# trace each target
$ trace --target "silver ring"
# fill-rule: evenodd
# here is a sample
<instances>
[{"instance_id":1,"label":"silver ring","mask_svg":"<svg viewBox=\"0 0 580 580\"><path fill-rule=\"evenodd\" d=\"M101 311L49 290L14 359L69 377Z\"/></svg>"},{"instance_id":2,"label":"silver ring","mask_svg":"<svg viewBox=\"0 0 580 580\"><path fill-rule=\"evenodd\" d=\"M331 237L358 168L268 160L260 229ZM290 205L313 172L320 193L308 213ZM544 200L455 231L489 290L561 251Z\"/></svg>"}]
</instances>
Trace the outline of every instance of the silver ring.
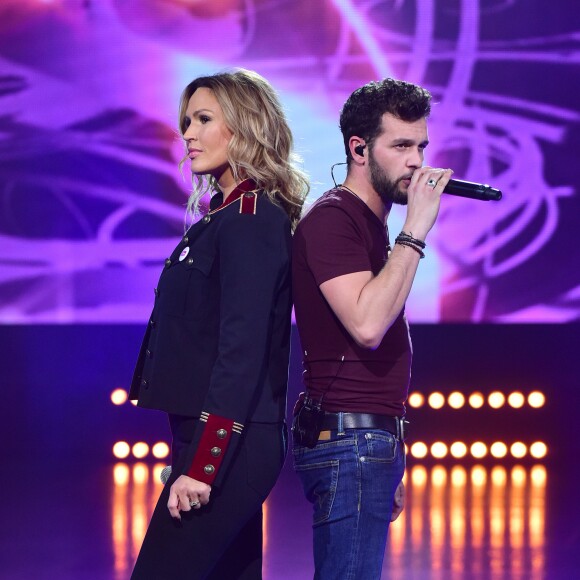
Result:
<instances>
[{"instance_id":1,"label":"silver ring","mask_svg":"<svg viewBox=\"0 0 580 580\"><path fill-rule=\"evenodd\" d=\"M437 181L435 179L431 178L427 181L427 185L433 188L437 185Z\"/></svg>"},{"instance_id":2,"label":"silver ring","mask_svg":"<svg viewBox=\"0 0 580 580\"><path fill-rule=\"evenodd\" d=\"M192 507L192 508L197 506L198 504L199 506L199 501L190 501L190 507Z\"/></svg>"}]
</instances>

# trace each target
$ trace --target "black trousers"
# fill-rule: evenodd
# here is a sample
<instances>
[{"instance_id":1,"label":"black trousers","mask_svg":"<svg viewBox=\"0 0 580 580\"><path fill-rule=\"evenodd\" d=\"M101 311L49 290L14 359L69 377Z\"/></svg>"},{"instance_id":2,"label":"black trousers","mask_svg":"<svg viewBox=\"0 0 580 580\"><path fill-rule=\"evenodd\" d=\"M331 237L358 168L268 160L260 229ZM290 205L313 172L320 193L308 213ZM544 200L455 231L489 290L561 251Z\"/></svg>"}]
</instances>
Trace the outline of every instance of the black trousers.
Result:
<instances>
[{"instance_id":1,"label":"black trousers","mask_svg":"<svg viewBox=\"0 0 580 580\"><path fill-rule=\"evenodd\" d=\"M170 487L181 472L185 456L198 419L170 416L173 440L172 447L172 475L161 494L151 520L132 574L132 580L254 580L262 578L262 505L274 485L283 465L287 449L287 432L285 423L269 424L251 423L246 425L241 444L221 486L212 490L209 503L200 509L181 513L181 522L173 520L166 506Z\"/></svg>"}]
</instances>

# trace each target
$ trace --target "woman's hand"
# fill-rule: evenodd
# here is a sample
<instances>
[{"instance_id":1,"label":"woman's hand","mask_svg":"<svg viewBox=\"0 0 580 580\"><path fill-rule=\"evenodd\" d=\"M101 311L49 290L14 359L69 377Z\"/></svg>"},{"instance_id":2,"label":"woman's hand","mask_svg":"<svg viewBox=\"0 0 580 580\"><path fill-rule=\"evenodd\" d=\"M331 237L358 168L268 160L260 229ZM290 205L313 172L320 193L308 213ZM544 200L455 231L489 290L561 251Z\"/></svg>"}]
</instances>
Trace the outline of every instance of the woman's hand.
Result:
<instances>
[{"instance_id":1,"label":"woman's hand","mask_svg":"<svg viewBox=\"0 0 580 580\"><path fill-rule=\"evenodd\" d=\"M170 489L169 499L167 506L172 517L181 519L180 511L189 511L192 509L200 509L202 505L206 505L209 501L211 490L211 486L182 474L172 485Z\"/></svg>"}]
</instances>

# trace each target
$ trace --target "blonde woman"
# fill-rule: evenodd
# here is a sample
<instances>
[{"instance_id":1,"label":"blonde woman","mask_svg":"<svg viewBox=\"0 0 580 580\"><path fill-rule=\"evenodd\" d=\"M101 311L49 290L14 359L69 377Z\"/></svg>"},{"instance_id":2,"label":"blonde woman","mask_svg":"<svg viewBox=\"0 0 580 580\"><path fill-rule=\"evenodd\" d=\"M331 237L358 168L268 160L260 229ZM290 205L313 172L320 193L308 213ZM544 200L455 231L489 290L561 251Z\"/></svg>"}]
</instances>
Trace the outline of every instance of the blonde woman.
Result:
<instances>
[{"instance_id":1,"label":"blonde woman","mask_svg":"<svg viewBox=\"0 0 580 580\"><path fill-rule=\"evenodd\" d=\"M291 319L290 234L297 222L308 187L305 176L293 166L293 139L276 93L264 78L246 69L196 79L185 88L180 101L179 122L193 176L194 190L189 205L195 213L199 199L207 190L212 193L210 208L187 232L166 262L155 292L155 303L135 369L130 396L143 407L167 411L172 433L172 474L160 497L133 572L133 579L261 578L262 505L280 473L287 449L285 410Z\"/></svg>"}]
</instances>

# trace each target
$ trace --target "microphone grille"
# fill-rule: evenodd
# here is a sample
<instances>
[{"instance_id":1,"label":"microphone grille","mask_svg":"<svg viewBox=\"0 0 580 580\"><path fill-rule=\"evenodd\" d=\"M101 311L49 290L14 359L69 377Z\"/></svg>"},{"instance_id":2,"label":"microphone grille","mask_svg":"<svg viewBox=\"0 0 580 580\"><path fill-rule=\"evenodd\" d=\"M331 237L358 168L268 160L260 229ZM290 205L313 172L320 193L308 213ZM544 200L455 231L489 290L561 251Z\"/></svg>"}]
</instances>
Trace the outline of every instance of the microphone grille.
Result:
<instances>
[{"instance_id":1,"label":"microphone grille","mask_svg":"<svg viewBox=\"0 0 580 580\"><path fill-rule=\"evenodd\" d=\"M171 466L167 466L162 469L162 470L159 477L161 481L164 486L169 479L171 475L172 471L172 467Z\"/></svg>"}]
</instances>

